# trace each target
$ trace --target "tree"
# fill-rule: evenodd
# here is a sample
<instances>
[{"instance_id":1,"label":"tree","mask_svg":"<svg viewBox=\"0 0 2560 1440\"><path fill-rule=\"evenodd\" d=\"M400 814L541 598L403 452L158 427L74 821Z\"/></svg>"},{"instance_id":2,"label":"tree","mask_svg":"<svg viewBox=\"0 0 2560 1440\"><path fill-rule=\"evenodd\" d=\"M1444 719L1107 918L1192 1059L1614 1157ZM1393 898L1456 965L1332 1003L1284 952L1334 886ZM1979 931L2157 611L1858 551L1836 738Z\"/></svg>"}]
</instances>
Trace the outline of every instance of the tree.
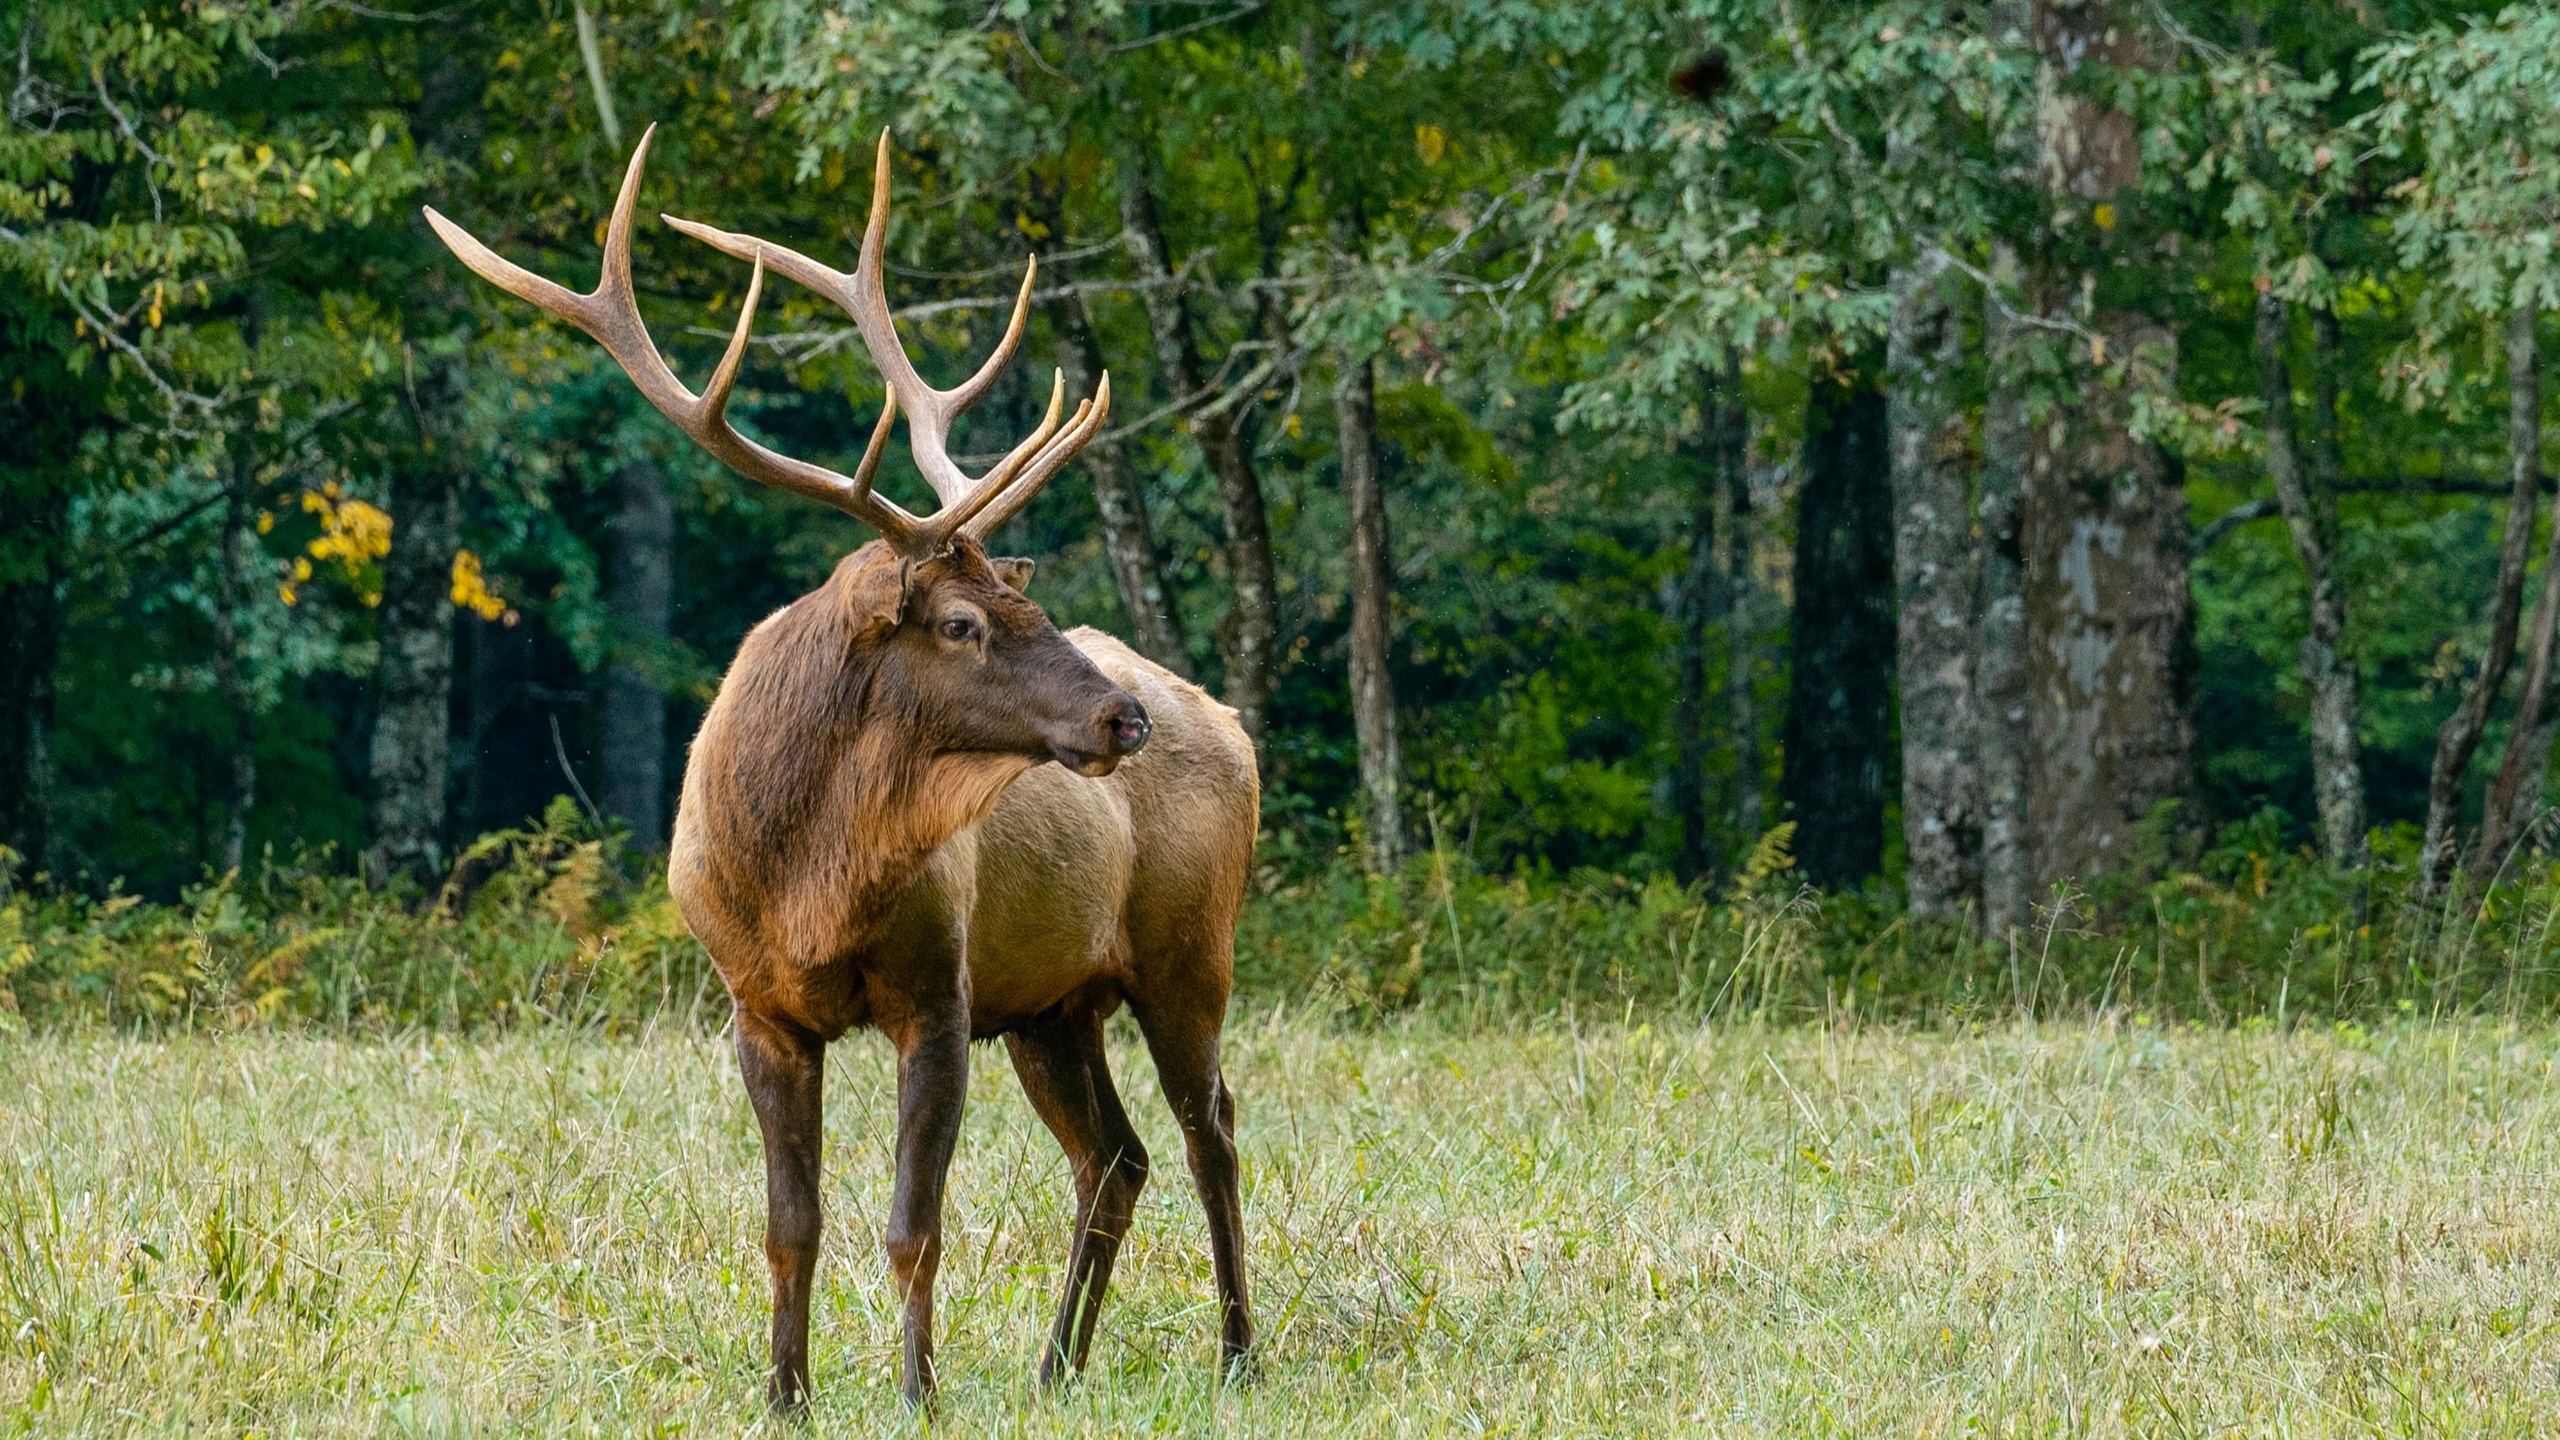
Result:
<instances>
[{"instance_id":1,"label":"tree","mask_svg":"<svg viewBox=\"0 0 2560 1440\"><path fill-rule=\"evenodd\" d=\"M22 288L10 301L12 401L32 394L51 411L12 476L7 572L0 579L11 643L0 661L0 710L12 716L0 741L0 812L15 843L39 858L49 853L50 729L68 555L83 496L106 495L101 518L141 520L151 541L212 526L208 573L187 589L214 638L213 654L172 678L218 691L227 732L220 863L241 861L256 784L256 721L300 675L365 663L333 607L294 610L290 599L314 558L269 551L279 488L313 496L361 443L361 423L387 404L395 344L377 309L347 281L389 240L391 208L428 179L398 116L345 76L361 59L351 18L299 2L218 7L66 0L18 9L21 74L0 145L0 264ZM164 500L192 485L208 491L167 506L139 496L156 487Z\"/></svg>"},{"instance_id":2,"label":"tree","mask_svg":"<svg viewBox=\"0 0 2560 1440\"><path fill-rule=\"evenodd\" d=\"M604 680L599 804L606 813L624 820L639 847L653 851L663 845L668 834L666 758L668 700L663 688L634 659L665 646L672 616L675 516L665 471L647 458L624 463L615 474L620 500L614 517L606 604L631 655L609 663Z\"/></svg>"},{"instance_id":3,"label":"tree","mask_svg":"<svg viewBox=\"0 0 2560 1440\"><path fill-rule=\"evenodd\" d=\"M2455 863L2464 780L2515 655L2541 472L2540 312L2560 300L2560 281L2542 247L2515 242L2560 218L2560 122L2546 102L2559 77L2560 12L2522 6L2457 32L2441 25L2373 48L2362 84L2384 96L2367 121L2386 154L2407 155L2419 164L2394 225L2404 269L2434 275L2404 369L2411 394L2441 393L2447 375L2444 341L2481 320L2504 322L2508 412L2509 499L2486 652L2439 736L2429 782L2425 836L2419 860L2422 887L2431 890L2449 880ZM2511 734L2518 761L2495 791L2482 857L2504 848L2522 778L2543 768L2535 757L2544 680L2527 686L2528 708ZM2538 609L2530 671L2547 678L2556 594Z\"/></svg>"},{"instance_id":4,"label":"tree","mask_svg":"<svg viewBox=\"0 0 2560 1440\"><path fill-rule=\"evenodd\" d=\"M1974 648L1980 580L1969 501L1971 434L1954 385L1963 364L1965 330L1949 265L1933 255L1898 273L1886 358L1889 403L1886 444L1889 459L1902 757L1902 802L1908 906L1914 917L1937 918L1952 912L1980 888L1983 806Z\"/></svg>"},{"instance_id":5,"label":"tree","mask_svg":"<svg viewBox=\"0 0 2560 1440\"><path fill-rule=\"evenodd\" d=\"M2029 260L2034 313L2085 332L2080 354L2094 370L2116 357L2120 368L2055 400L2049 419L2029 427L2020 496L2024 678L2028 709L2026 841L2037 883L2062 882L2140 864L2141 831L2193 801L2185 499L2178 463L2135 427L2135 396L2173 393L2178 337L2121 279L2149 277L2154 240L2126 209L2142 181L2142 159L2132 115L2109 104L2099 90L2116 74L2155 65L2156 37L2131 5L2038 3L2032 24L2051 102L2041 110L2036 173L2051 203L2052 227Z\"/></svg>"},{"instance_id":6,"label":"tree","mask_svg":"<svg viewBox=\"0 0 2560 1440\"><path fill-rule=\"evenodd\" d=\"M1796 824L1795 852L1807 881L1828 888L1854 885L1881 871L1885 774L1890 750L1895 632L1891 610L1894 566L1886 395L1871 366L1818 379L1809 409L1797 527L1794 628L1781 793Z\"/></svg>"},{"instance_id":7,"label":"tree","mask_svg":"<svg viewBox=\"0 0 2560 1440\"><path fill-rule=\"evenodd\" d=\"M1381 873L1392 874L1402 862L1405 847L1401 800L1402 771L1390 655L1395 587L1390 536L1379 462L1374 360L1341 354L1335 360L1334 404L1343 487L1350 518L1352 614L1349 654L1349 678L1357 736L1366 833L1372 864Z\"/></svg>"}]
</instances>

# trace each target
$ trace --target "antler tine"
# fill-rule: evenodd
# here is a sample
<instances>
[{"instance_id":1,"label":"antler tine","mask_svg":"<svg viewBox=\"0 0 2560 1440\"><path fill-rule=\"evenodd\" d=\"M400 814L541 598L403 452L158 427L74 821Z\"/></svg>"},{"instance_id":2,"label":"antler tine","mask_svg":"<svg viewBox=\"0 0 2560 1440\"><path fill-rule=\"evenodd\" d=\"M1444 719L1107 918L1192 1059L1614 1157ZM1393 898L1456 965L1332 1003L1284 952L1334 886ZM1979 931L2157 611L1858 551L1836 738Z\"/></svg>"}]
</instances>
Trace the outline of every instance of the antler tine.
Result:
<instances>
[{"instance_id":1,"label":"antler tine","mask_svg":"<svg viewBox=\"0 0 2560 1440\"><path fill-rule=\"evenodd\" d=\"M858 498L871 496L873 483L897 414L896 392L891 388L885 394L883 406L871 437L853 478Z\"/></svg>"},{"instance_id":2,"label":"antler tine","mask_svg":"<svg viewBox=\"0 0 2560 1440\"><path fill-rule=\"evenodd\" d=\"M754 264L749 285L732 337L700 398L700 414L697 424L725 426L725 410L739 372L759 302L766 269L763 257L759 254Z\"/></svg>"},{"instance_id":3,"label":"antler tine","mask_svg":"<svg viewBox=\"0 0 2560 1440\"><path fill-rule=\"evenodd\" d=\"M608 225L601 276L594 291L580 295L504 259L431 207L425 212L431 228L470 269L498 287L583 330L607 350L649 402L701 446L745 477L813 498L869 523L901 550L915 549L925 538L919 520L871 490L867 473L859 482L819 466L775 453L741 435L724 419L760 299L764 260L760 254L737 327L704 393L698 397L677 379L649 337L637 307L631 276L631 240L638 190L656 128L653 124L635 147ZM884 423L867 463L875 468Z\"/></svg>"},{"instance_id":4,"label":"antler tine","mask_svg":"<svg viewBox=\"0 0 2560 1440\"><path fill-rule=\"evenodd\" d=\"M1100 378L1095 396L1079 404L1074 422L1045 447L1007 488L1000 503L992 504L964 528L964 533L981 541L1026 506L1064 466L1099 433L1110 412L1110 378L1107 370Z\"/></svg>"},{"instance_id":5,"label":"antler tine","mask_svg":"<svg viewBox=\"0 0 2560 1440\"><path fill-rule=\"evenodd\" d=\"M872 202L857 266L850 274L771 242L671 216L663 217L671 227L739 260L752 260L760 251L769 257L774 269L837 304L851 316L874 363L890 388L898 393L909 420L909 445L918 468L945 507L964 501L977 485L947 455L948 424L964 407L953 398L992 382L993 372L986 367L959 391L941 391L924 382L899 340L885 294L885 240L890 208L889 133L884 129L877 149ZM1014 333L1019 331L1028 292L1018 302ZM1001 344L993 363L1009 358L1009 347Z\"/></svg>"},{"instance_id":6,"label":"antler tine","mask_svg":"<svg viewBox=\"0 0 2560 1440\"><path fill-rule=\"evenodd\" d=\"M1064 401L1063 375L1054 376L1051 403L1042 423L981 478L969 477L947 453L951 422L983 396L1020 346L1036 284L1036 256L1026 268L1005 332L988 358L968 380L948 392L925 384L899 341L885 292L885 246L890 204L889 131L883 130L876 152L872 201L855 270L848 274L774 243L672 216L662 217L669 226L728 255L780 272L847 311L887 384L890 398L848 495L834 502L845 508L876 505L895 513L882 529L904 522L898 541L920 552L937 550L959 535L982 539L1018 511L1098 432L1109 410L1108 375L1103 377L1095 396L1080 403L1062 433L1058 424ZM891 420L899 407L907 413L910 452L942 506L928 518L915 517L877 496L871 486Z\"/></svg>"},{"instance_id":7,"label":"antler tine","mask_svg":"<svg viewBox=\"0 0 2560 1440\"><path fill-rule=\"evenodd\" d=\"M1027 258L1026 269L1006 331L980 369L959 387L944 393L948 400L951 414L955 416L971 408L979 401L1014 355L1026 327L1028 308L1036 280L1037 256Z\"/></svg>"},{"instance_id":8,"label":"antler tine","mask_svg":"<svg viewBox=\"0 0 2560 1440\"><path fill-rule=\"evenodd\" d=\"M955 533L965 533L969 521L1002 493L1028 461L1034 458L1058 428L1064 397L1063 371L1053 371L1053 390L1043 421L987 474L972 495L959 506L935 518L937 523L948 523ZM1081 422L1089 402L1081 402L1075 418Z\"/></svg>"}]
</instances>

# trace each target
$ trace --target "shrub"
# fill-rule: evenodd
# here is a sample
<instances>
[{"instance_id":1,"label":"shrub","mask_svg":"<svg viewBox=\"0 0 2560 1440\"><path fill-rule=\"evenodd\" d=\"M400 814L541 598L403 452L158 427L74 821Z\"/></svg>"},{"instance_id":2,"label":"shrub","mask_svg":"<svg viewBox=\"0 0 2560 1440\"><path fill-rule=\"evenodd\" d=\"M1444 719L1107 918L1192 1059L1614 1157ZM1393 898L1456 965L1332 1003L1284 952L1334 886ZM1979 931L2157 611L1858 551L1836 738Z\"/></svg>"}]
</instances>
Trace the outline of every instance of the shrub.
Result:
<instances>
[{"instance_id":1,"label":"shrub","mask_svg":"<svg viewBox=\"0 0 2560 1440\"><path fill-rule=\"evenodd\" d=\"M1589 871L1560 879L1477 874L1451 853L1424 854L1397 876L1370 876L1343 862L1293 875L1268 870L1239 927L1238 997L1247 1006L1316 1008L1355 1022L1418 1009L1469 1025L1582 1015L1821 1020L1850 1016L1958 1026L1991 1016L2119 1009L2161 1022L2538 1009L2560 997L2552 960L2560 917L2560 863L2537 855L2474 905L2457 895L2423 907L2411 902L2413 836L2385 835L2368 867L2341 872L2244 824L2192 869L2147 882L2120 877L2050 896L2026 932L1987 944L1964 922L1914 923L1882 888L1824 896L1794 882L1783 826L1719 889ZM0 1028L316 1025L366 1031L568 1022L624 1030L658 1021L717 1026L728 1013L721 985L669 899L662 876L562 801L537 826L487 835L465 853L440 891L371 890L314 855L204 882L172 904L26 888L0 889Z\"/></svg>"},{"instance_id":2,"label":"shrub","mask_svg":"<svg viewBox=\"0 0 2560 1440\"><path fill-rule=\"evenodd\" d=\"M129 1027L310 1022L373 1030L427 1027L465 1030L540 1018L629 1026L666 1012L727 1013L717 978L686 930L656 869L627 879L618 837L594 832L563 799L534 827L491 834L469 847L442 892L429 897L408 886L376 892L313 855L192 886L176 904L21 889L0 893L0 1025L104 1024Z\"/></svg>"}]
</instances>

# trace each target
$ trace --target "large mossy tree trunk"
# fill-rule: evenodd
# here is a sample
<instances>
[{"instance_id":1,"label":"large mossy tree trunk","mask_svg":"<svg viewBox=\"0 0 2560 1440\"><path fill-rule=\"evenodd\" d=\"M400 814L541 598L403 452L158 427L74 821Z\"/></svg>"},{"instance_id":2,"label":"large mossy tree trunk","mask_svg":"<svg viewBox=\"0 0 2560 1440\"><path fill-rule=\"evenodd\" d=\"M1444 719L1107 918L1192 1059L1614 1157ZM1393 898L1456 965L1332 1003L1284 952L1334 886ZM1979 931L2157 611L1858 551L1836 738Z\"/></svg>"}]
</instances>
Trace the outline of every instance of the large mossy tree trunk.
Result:
<instances>
[{"instance_id":1,"label":"large mossy tree trunk","mask_svg":"<svg viewBox=\"0 0 2560 1440\"><path fill-rule=\"evenodd\" d=\"M1902 776L1902 821L1907 853L1906 896L1910 915L1928 920L1956 913L1979 890L1981 836L1979 750L1972 659L1979 578L1969 501L1970 453L1965 415L1955 392L1964 353L1964 325L1948 293L1949 279L1943 265L1915 266L1894 277L1896 304L1887 340L1888 436L1893 510Z\"/></svg>"},{"instance_id":2,"label":"large mossy tree trunk","mask_svg":"<svg viewBox=\"0 0 2560 1440\"><path fill-rule=\"evenodd\" d=\"M2040 1L2033 16L2042 67L2038 168L2056 219L2031 283L2037 308L2087 333L2072 343L2093 366L2128 365L2133 375L2083 375L2029 433L2020 495L2024 692L2029 697L2025 841L2034 885L2060 884L2144 863L2144 838L2165 820L2182 827L2192 795L2192 612L2182 471L2161 448L2132 434L2136 388L2174 386L2176 334L2148 313L2081 302L2105 286L2102 272L2143 241L2120 224L2117 208L2140 183L2140 150L2132 119L2071 88L2083 67L2138 68L2151 62L2141 11L2126 0Z\"/></svg>"},{"instance_id":3,"label":"large mossy tree trunk","mask_svg":"<svg viewBox=\"0 0 2560 1440\"><path fill-rule=\"evenodd\" d=\"M1886 395L1869 377L1816 383L1808 416L1803 486L1799 496L1794 575L1795 610L1781 792L1796 827L1794 850L1805 880L1822 887L1853 886L1881 871L1886 771L1889 765L1895 654L1893 524Z\"/></svg>"},{"instance_id":4,"label":"large mossy tree trunk","mask_svg":"<svg viewBox=\"0 0 2560 1440\"><path fill-rule=\"evenodd\" d=\"M663 648L671 626L674 582L675 512L666 477L656 464L643 460L625 466L616 474L617 506L611 529L606 603L614 622L616 648L626 653L608 662L603 683L598 801L603 812L624 821L636 846L651 852L664 848L668 831L666 803L667 696L633 658Z\"/></svg>"}]
</instances>

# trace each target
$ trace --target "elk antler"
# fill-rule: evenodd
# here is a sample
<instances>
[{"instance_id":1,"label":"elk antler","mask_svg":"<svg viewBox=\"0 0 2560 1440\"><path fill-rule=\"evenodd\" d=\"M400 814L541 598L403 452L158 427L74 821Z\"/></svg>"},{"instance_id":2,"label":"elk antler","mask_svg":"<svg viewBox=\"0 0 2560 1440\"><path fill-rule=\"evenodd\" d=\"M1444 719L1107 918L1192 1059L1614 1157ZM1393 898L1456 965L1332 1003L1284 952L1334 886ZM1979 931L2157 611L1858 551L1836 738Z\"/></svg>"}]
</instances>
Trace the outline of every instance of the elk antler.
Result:
<instances>
[{"instance_id":1,"label":"elk antler","mask_svg":"<svg viewBox=\"0 0 2560 1440\"><path fill-rule=\"evenodd\" d=\"M581 296L502 258L429 206L425 212L431 227L465 264L485 280L590 334L620 364L646 399L703 448L748 478L817 500L874 526L897 552L921 559L945 550L957 534L979 540L1020 510L1099 430L1109 408L1108 374L1060 432L1064 377L1056 377L1047 413L1039 427L983 477L972 480L947 456L949 423L982 396L1020 341L1035 270L1026 274L1007 332L981 369L958 389L939 392L924 384L899 345L881 283L888 186L886 131L880 142L872 212L857 273L847 276L780 246L662 215L668 225L754 265L748 291L727 349L699 397L679 382L653 344L636 307L630 268L630 240L638 188L655 127L636 146L608 226L601 277L595 290ZM848 309L888 384L888 396L862 459L851 477L774 452L739 434L724 418L769 265ZM941 504L931 518L918 518L872 488L895 414L903 404L908 409L910 450Z\"/></svg>"}]
</instances>

